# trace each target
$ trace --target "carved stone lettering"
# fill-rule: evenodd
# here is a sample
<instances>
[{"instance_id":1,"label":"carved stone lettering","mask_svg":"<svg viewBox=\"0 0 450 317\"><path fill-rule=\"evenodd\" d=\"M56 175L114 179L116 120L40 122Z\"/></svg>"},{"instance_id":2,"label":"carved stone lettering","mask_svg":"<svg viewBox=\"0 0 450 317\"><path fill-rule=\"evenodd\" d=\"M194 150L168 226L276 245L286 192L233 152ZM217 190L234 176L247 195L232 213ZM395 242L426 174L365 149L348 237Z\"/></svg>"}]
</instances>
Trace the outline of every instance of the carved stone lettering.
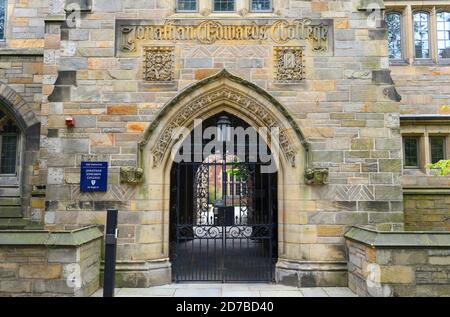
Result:
<instances>
[{"instance_id":1,"label":"carved stone lettering","mask_svg":"<svg viewBox=\"0 0 450 317\"><path fill-rule=\"evenodd\" d=\"M326 51L328 48L328 39L329 25L322 22L314 24L311 19L307 18L301 19L268 21L264 23L252 21L247 24L232 24L228 25L214 20L208 20L195 24L189 25L183 24L179 21L168 21L160 25L119 25L120 35L120 50L126 53L137 52L138 42L165 41L198 41L203 44L210 44L220 41L271 41L281 45L293 40L308 40L312 42L312 49L316 51Z\"/></svg>"}]
</instances>

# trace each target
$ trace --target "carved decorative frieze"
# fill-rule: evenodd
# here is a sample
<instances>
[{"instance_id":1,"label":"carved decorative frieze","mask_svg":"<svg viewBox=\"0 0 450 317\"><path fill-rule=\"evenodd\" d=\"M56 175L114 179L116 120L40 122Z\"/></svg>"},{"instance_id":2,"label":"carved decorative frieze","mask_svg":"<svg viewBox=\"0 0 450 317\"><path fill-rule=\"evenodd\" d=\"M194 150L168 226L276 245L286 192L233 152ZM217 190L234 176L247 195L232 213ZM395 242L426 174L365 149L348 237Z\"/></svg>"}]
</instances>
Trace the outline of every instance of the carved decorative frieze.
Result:
<instances>
[{"instance_id":1,"label":"carved decorative frieze","mask_svg":"<svg viewBox=\"0 0 450 317\"><path fill-rule=\"evenodd\" d=\"M250 20L247 24L241 23L223 22L216 20L193 21L190 23L169 20L161 24L155 24L147 25L142 21L136 21L137 25L122 24L118 20L119 40L120 45L119 50L125 53L138 53L137 46L147 43L153 43L159 41L171 41L176 42L193 41L197 41L203 44L212 44L219 41L241 41L243 42L256 41L260 43L263 41L271 41L278 44L284 44L293 41L298 41L307 40L312 42L312 50L317 51L324 51L328 50L328 34L331 22L327 20L312 20L308 18L292 20L274 20L258 21Z\"/></svg>"},{"instance_id":2,"label":"carved decorative frieze","mask_svg":"<svg viewBox=\"0 0 450 317\"><path fill-rule=\"evenodd\" d=\"M174 77L173 73L174 73L174 47L166 47L156 46L154 47L146 47L144 51L145 56L144 57L144 80L152 82L166 82L173 81Z\"/></svg>"},{"instance_id":3,"label":"carved decorative frieze","mask_svg":"<svg viewBox=\"0 0 450 317\"><path fill-rule=\"evenodd\" d=\"M328 184L328 179L329 173L328 169L320 168L310 168L305 171L305 180L308 185L323 185Z\"/></svg>"},{"instance_id":4,"label":"carved decorative frieze","mask_svg":"<svg viewBox=\"0 0 450 317\"><path fill-rule=\"evenodd\" d=\"M154 166L158 166L161 162L167 150L178 136L176 135L178 128L187 126L188 122L198 113L212 104L214 104L221 100L226 100L237 104L252 116L256 117L263 122L268 129L278 127L277 120L274 115L267 110L255 100L247 95L227 87L223 87L210 92L195 99L178 112L176 116L170 121L169 121L160 135L156 144L152 150ZM294 167L295 163L296 150L292 143L287 130L280 129L279 134L279 144L280 148L287 160Z\"/></svg>"},{"instance_id":5,"label":"carved decorative frieze","mask_svg":"<svg viewBox=\"0 0 450 317\"><path fill-rule=\"evenodd\" d=\"M143 178L144 172L142 168L132 167L122 167L120 170L120 182L124 184L138 184L142 182Z\"/></svg>"},{"instance_id":6,"label":"carved decorative frieze","mask_svg":"<svg viewBox=\"0 0 450 317\"><path fill-rule=\"evenodd\" d=\"M275 79L278 81L299 81L303 79L304 74L303 53L303 49L300 47L274 47L275 67Z\"/></svg>"}]
</instances>

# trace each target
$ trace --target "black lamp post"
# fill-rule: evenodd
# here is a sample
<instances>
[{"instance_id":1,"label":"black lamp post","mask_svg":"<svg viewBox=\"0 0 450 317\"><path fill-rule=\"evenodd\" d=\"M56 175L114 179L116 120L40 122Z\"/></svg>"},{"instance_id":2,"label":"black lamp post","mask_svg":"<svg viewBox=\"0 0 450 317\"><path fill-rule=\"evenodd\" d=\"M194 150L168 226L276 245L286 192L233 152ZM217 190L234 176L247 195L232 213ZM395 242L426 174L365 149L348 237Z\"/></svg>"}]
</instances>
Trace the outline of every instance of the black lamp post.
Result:
<instances>
[{"instance_id":1,"label":"black lamp post","mask_svg":"<svg viewBox=\"0 0 450 317\"><path fill-rule=\"evenodd\" d=\"M219 142L227 142L231 140L231 122L227 116L223 115L218 118L217 125L218 133L217 137Z\"/></svg>"},{"instance_id":2,"label":"black lamp post","mask_svg":"<svg viewBox=\"0 0 450 317\"><path fill-rule=\"evenodd\" d=\"M223 115L218 118L217 123L217 139L219 143L221 155L222 155L222 205L219 209L219 218L223 218L219 221L223 224L224 218L224 214L227 203L226 201L227 187L226 189L227 181L227 177L226 168L227 170L226 161L226 143L230 141L232 136L231 135L231 121L227 116Z\"/></svg>"}]
</instances>

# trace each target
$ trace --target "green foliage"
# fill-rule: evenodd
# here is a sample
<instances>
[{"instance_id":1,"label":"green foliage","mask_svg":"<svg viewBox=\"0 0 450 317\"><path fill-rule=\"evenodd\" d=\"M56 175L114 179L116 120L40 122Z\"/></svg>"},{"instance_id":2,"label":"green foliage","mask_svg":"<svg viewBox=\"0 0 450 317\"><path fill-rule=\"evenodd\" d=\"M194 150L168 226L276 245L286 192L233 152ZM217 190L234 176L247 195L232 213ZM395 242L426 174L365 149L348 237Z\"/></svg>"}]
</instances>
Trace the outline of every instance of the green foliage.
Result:
<instances>
[{"instance_id":1,"label":"green foliage","mask_svg":"<svg viewBox=\"0 0 450 317\"><path fill-rule=\"evenodd\" d=\"M246 180L248 177L249 173L248 169L244 166L238 166L240 167L229 169L227 169L226 172L229 175L234 175L236 178L236 180Z\"/></svg>"},{"instance_id":2,"label":"green foliage","mask_svg":"<svg viewBox=\"0 0 450 317\"><path fill-rule=\"evenodd\" d=\"M248 178L249 172L246 166L244 165L238 165L234 168L228 168L226 169L226 173L229 175L234 175L237 179L244 180ZM235 163L239 163L240 161L238 157L234 157L233 162ZM225 163L228 165L234 165L230 163L229 163Z\"/></svg>"},{"instance_id":3,"label":"green foliage","mask_svg":"<svg viewBox=\"0 0 450 317\"><path fill-rule=\"evenodd\" d=\"M435 175L438 176L446 176L450 174L450 160L442 160L434 164L427 164L427 168L432 169L436 169L437 171Z\"/></svg>"}]
</instances>

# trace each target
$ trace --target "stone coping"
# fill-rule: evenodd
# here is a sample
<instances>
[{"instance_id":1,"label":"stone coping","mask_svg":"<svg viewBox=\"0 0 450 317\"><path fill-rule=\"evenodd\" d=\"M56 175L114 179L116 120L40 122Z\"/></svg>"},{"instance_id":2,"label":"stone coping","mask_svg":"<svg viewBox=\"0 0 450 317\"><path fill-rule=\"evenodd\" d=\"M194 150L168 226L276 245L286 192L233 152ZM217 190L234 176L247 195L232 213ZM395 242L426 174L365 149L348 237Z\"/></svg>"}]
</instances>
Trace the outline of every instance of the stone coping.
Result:
<instances>
[{"instance_id":1,"label":"stone coping","mask_svg":"<svg viewBox=\"0 0 450 317\"><path fill-rule=\"evenodd\" d=\"M37 230L0 230L0 246L38 246L57 247L62 246L77 247L92 241L103 237L103 234L97 226L90 226L70 231L59 231Z\"/></svg>"},{"instance_id":2,"label":"stone coping","mask_svg":"<svg viewBox=\"0 0 450 317\"><path fill-rule=\"evenodd\" d=\"M425 187L419 186L403 186L403 193L406 195L449 195L450 193L450 188L447 186L429 186Z\"/></svg>"},{"instance_id":3,"label":"stone coping","mask_svg":"<svg viewBox=\"0 0 450 317\"><path fill-rule=\"evenodd\" d=\"M0 218L0 232L3 230L42 230L45 228L42 224L35 222L30 219L22 218Z\"/></svg>"},{"instance_id":4,"label":"stone coping","mask_svg":"<svg viewBox=\"0 0 450 317\"><path fill-rule=\"evenodd\" d=\"M42 48L0 48L0 56L43 56L44 54L44 49Z\"/></svg>"},{"instance_id":5,"label":"stone coping","mask_svg":"<svg viewBox=\"0 0 450 317\"><path fill-rule=\"evenodd\" d=\"M450 247L450 232L436 232L414 231L379 231L364 227L356 226L348 230L345 234L345 238L373 247L391 248L404 247L409 247L413 248L418 247L425 248L423 247L435 248Z\"/></svg>"}]
</instances>

